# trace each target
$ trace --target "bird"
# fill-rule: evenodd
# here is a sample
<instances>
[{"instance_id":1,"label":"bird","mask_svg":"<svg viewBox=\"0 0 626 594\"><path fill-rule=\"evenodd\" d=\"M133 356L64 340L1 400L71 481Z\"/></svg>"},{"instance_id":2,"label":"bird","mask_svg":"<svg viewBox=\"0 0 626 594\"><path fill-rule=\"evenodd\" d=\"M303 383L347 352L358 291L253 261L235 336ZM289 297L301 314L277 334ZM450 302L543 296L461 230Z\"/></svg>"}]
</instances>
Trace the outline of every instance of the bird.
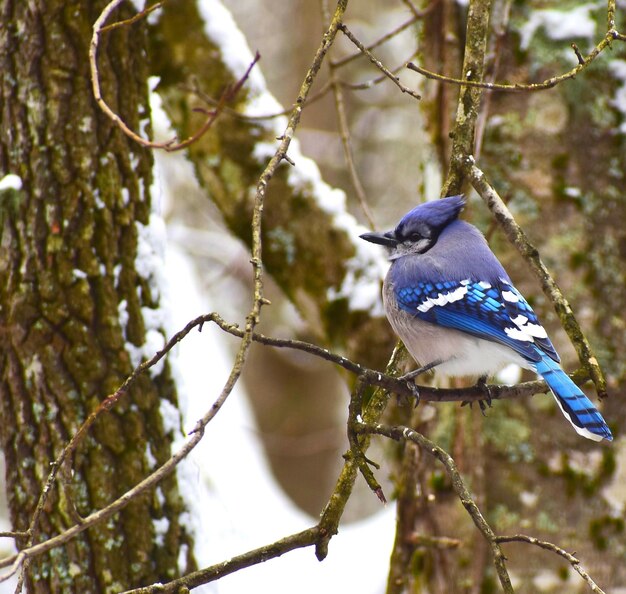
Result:
<instances>
[{"instance_id":1,"label":"bird","mask_svg":"<svg viewBox=\"0 0 626 594\"><path fill-rule=\"evenodd\" d=\"M487 378L512 363L534 372L545 380L562 412L580 435L595 441L612 440L612 434L604 419L588 398L560 367L560 358L546 332L528 302L516 288L478 228L458 217L467 202L462 194L422 203L404 215L393 230L381 233L371 232L360 235L361 239L387 247L390 266L383 284L383 305L390 324L420 368L416 374L430 368L446 376L477 376L484 387Z\"/></svg>"}]
</instances>

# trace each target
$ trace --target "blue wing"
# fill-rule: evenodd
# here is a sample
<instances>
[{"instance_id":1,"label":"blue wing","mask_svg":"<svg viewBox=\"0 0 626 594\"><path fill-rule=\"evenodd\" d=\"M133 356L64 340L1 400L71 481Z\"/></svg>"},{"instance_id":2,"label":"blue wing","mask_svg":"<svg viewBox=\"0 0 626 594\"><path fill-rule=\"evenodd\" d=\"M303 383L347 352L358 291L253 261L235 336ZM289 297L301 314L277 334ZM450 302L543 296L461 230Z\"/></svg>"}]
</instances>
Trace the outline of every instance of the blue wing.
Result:
<instances>
[{"instance_id":1,"label":"blue wing","mask_svg":"<svg viewBox=\"0 0 626 594\"><path fill-rule=\"evenodd\" d=\"M551 342L532 309L522 295L506 280L501 279L495 284L467 279L460 281L430 282L421 282L406 286L396 286L395 291L397 302L402 309L423 320L442 326L462 331L482 339L498 342L511 348L530 362L536 363L546 355L558 363L559 358Z\"/></svg>"},{"instance_id":2,"label":"blue wing","mask_svg":"<svg viewBox=\"0 0 626 594\"><path fill-rule=\"evenodd\" d=\"M398 304L402 309L423 320L449 328L459 330L480 338L497 342L509 347L526 359L549 386L564 414L579 434L597 441L603 439L612 440L611 432L600 414L587 397L558 366L559 357L532 309L520 293L504 278L493 284L482 281L468 281L424 282L416 283L410 286L396 287L395 292Z\"/></svg>"}]
</instances>

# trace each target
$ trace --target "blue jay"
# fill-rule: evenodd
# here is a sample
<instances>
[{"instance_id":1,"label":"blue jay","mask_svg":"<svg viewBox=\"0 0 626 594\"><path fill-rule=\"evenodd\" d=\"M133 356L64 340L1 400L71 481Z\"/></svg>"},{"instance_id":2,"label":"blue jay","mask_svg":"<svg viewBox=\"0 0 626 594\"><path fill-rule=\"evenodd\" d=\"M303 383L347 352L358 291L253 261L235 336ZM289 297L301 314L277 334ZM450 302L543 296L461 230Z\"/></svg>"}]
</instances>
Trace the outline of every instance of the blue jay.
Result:
<instances>
[{"instance_id":1,"label":"blue jay","mask_svg":"<svg viewBox=\"0 0 626 594\"><path fill-rule=\"evenodd\" d=\"M478 376L483 380L511 363L533 371L546 381L563 413L580 435L595 441L612 440L612 435L604 420L593 404L560 368L558 354L529 304L513 285L509 277L478 229L457 217L465 204L464 196L452 196L419 205L404 216L392 232L361 234L362 239L388 248L391 265L384 282L383 301L388 320L417 363L427 369L434 368L448 376Z\"/></svg>"}]
</instances>

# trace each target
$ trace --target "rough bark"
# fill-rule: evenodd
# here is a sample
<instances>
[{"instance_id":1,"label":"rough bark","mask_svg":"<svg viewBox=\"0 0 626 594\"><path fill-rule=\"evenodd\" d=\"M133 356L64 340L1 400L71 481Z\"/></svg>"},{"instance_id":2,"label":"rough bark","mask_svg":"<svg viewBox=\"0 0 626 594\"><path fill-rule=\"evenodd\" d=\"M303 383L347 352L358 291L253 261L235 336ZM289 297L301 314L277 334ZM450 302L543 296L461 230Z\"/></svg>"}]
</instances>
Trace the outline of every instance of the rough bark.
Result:
<instances>
[{"instance_id":1,"label":"rough bark","mask_svg":"<svg viewBox=\"0 0 626 594\"><path fill-rule=\"evenodd\" d=\"M0 257L0 327L3 333L0 354L0 439L7 463L7 487L12 522L15 530L26 530L53 460L90 411L126 377L133 367L125 344L142 345L147 337L144 313L157 312L159 296L152 273L136 269L138 235L148 227L150 214L151 155L128 141L101 115L92 98L87 60L91 26L104 2L86 2L1 0L0 5L2 28L0 39L0 177L8 173L18 174L24 184L20 191L9 190L0 195L1 252ZM180 547L191 542L180 521L182 506L174 477L162 483L159 493L133 502L114 521L92 528L66 546L32 562L27 578L29 592L111 592L177 575ZM76 453L71 491L74 506L82 516L107 504L146 475L152 465L168 458L172 436L164 425L158 404L163 398L176 405L175 389L166 366L162 372L140 379L123 404L103 416ZM100 61L104 94L132 127L149 126L146 85L145 30L137 25L104 35ZM69 503L56 487L50 496L39 527L39 541L73 524ZM155 519L167 528L155 535Z\"/></svg>"}]
</instances>

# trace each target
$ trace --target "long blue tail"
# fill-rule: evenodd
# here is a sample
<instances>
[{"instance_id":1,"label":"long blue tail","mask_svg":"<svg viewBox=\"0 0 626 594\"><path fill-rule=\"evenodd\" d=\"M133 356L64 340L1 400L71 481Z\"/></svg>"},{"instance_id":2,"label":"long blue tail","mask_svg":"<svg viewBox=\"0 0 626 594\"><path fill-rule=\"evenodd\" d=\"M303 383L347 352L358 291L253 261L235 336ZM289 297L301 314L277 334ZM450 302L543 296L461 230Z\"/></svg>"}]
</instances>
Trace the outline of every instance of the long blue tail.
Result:
<instances>
[{"instance_id":1,"label":"long blue tail","mask_svg":"<svg viewBox=\"0 0 626 594\"><path fill-rule=\"evenodd\" d=\"M602 416L586 396L563 371L558 364L546 355L540 362L536 363L536 372L543 377L553 393L558 404L566 418L571 422L575 430L581 435L595 441L607 440L612 441L612 434Z\"/></svg>"}]
</instances>

